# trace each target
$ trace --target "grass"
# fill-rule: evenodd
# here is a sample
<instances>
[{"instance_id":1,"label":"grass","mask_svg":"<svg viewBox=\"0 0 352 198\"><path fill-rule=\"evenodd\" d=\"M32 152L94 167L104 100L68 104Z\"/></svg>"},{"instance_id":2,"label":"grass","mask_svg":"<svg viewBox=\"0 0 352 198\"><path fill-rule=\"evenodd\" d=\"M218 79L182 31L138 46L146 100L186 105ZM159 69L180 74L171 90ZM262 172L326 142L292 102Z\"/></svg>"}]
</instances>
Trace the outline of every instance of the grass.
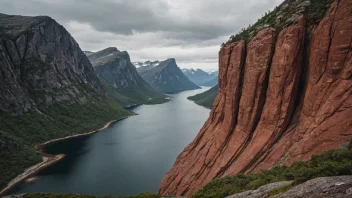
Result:
<instances>
[{"instance_id":1,"label":"grass","mask_svg":"<svg viewBox=\"0 0 352 198\"><path fill-rule=\"evenodd\" d=\"M75 134L84 133L103 127L109 121L121 118L132 114L128 111L123 109L119 104L112 100L104 97L92 97L84 104L76 102L70 103L58 103L47 107L43 106L18 116L11 116L6 113L0 113L0 188L5 187L8 182L27 168L41 161L41 157L35 151L34 146L39 143L42 143L51 139L63 137Z\"/></svg>"},{"instance_id":2,"label":"grass","mask_svg":"<svg viewBox=\"0 0 352 198\"><path fill-rule=\"evenodd\" d=\"M202 93L192 96L188 97L188 99L194 101L196 104L210 108L212 108L214 101L218 93L218 90L219 88L217 84L216 86Z\"/></svg>"},{"instance_id":3,"label":"grass","mask_svg":"<svg viewBox=\"0 0 352 198\"><path fill-rule=\"evenodd\" d=\"M350 149L338 148L338 149L326 151L318 155L312 156L311 160L302 162L297 162L288 167L284 166L279 166L275 167L270 170L264 170L258 173L245 175L241 173L234 176L230 176L216 179L211 182L191 197L195 198L220 198L249 190L254 190L261 186L271 183L281 181L289 181L293 180L292 186L287 186L273 190L272 194L283 192L291 187L302 183L313 178L322 177L344 175L352 175L352 150ZM349 148L352 147L350 142Z\"/></svg>"}]
</instances>

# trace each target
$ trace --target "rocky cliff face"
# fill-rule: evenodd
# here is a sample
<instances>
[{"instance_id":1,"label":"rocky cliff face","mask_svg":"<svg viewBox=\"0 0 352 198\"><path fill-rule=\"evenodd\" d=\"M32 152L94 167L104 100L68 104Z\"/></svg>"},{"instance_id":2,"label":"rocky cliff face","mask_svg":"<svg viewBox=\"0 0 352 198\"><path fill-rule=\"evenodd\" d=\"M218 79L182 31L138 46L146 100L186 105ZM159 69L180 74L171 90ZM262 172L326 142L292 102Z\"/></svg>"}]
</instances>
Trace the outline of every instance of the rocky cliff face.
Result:
<instances>
[{"instance_id":1,"label":"rocky cliff face","mask_svg":"<svg viewBox=\"0 0 352 198\"><path fill-rule=\"evenodd\" d=\"M87 96L97 93L104 95L105 92L90 63L84 53L80 50L79 46L67 31L60 25L52 19L48 17L34 17L12 16L0 14L0 111L11 111L18 113L25 111L39 105L50 105L57 102L75 100L85 101Z\"/></svg>"},{"instance_id":2,"label":"rocky cliff face","mask_svg":"<svg viewBox=\"0 0 352 198\"><path fill-rule=\"evenodd\" d=\"M307 160L314 154L339 146L352 138L352 70L352 0L334 0L324 17L317 25L306 23L306 15L300 15L295 23L286 27L276 36L274 30L268 27L260 30L250 41L247 45L242 40L225 45L219 52L219 91L209 118L193 142L187 146L177 159L174 166L166 175L161 184L159 191L162 194L190 195L215 178L242 173L255 172L262 169L269 169L276 165L289 165L296 161Z\"/></svg>"},{"instance_id":3,"label":"rocky cliff face","mask_svg":"<svg viewBox=\"0 0 352 198\"><path fill-rule=\"evenodd\" d=\"M96 73L98 77L105 86L107 90L109 95L117 97L120 103L124 105L128 105L146 103L154 103L161 102L165 101L166 96L154 90L137 72L135 66L131 63L129 55L126 51L122 52L113 47L104 49L98 52L92 53L87 56L93 65Z\"/></svg>"},{"instance_id":4,"label":"rocky cliff face","mask_svg":"<svg viewBox=\"0 0 352 198\"><path fill-rule=\"evenodd\" d=\"M155 66L154 65L138 67L137 70L140 75L156 90L165 93L173 93L188 90L196 89L201 88L195 84L186 77L181 70L177 65L175 59L171 58L161 62L159 65Z\"/></svg>"}]
</instances>

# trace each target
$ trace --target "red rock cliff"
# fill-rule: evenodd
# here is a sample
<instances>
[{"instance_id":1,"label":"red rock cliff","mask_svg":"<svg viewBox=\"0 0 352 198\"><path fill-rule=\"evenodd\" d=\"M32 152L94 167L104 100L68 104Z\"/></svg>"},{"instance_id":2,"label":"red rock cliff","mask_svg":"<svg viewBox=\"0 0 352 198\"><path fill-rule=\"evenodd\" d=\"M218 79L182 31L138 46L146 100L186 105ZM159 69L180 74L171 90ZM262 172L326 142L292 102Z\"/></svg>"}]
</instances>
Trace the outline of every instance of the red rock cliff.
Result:
<instances>
[{"instance_id":1,"label":"red rock cliff","mask_svg":"<svg viewBox=\"0 0 352 198\"><path fill-rule=\"evenodd\" d=\"M167 173L160 186L159 193L163 195L190 195L195 192L213 179L242 172L247 173L270 168L274 165L289 165L298 160L307 160L314 154L339 146L352 138L352 4L351 0L335 0L331 5L326 15L315 28L310 31L305 30L306 23L303 15L299 17L297 24L289 26L281 31L275 43L275 31L270 28L263 29L246 45L244 41L237 42L222 48L219 53L219 92L209 118L193 142L187 146L177 159L172 169Z\"/></svg>"}]
</instances>

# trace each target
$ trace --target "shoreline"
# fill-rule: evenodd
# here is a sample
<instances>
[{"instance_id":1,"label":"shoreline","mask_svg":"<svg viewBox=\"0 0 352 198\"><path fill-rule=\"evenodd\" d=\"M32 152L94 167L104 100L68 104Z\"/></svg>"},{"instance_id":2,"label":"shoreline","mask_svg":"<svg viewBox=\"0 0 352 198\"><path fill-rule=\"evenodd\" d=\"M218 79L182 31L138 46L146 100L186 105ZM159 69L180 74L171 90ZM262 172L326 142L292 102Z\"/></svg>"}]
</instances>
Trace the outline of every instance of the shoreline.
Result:
<instances>
[{"instance_id":1,"label":"shoreline","mask_svg":"<svg viewBox=\"0 0 352 198\"><path fill-rule=\"evenodd\" d=\"M102 128L85 133L68 136L62 138L58 138L50 140L41 144L37 144L35 147L36 151L40 153L42 157L42 161L32 166L25 169L24 172L18 175L8 183L6 187L3 188L0 192L0 197L2 197L4 193L11 189L28 178L34 175L39 172L39 171L52 165L64 158L65 156L64 154L52 155L49 154L44 152L43 150L46 146L57 142L64 141L69 139L73 139L78 137L87 136L96 133L105 129L117 122L128 118L129 117L134 115L129 115L131 116L126 116L119 119L110 121L105 124Z\"/></svg>"}]
</instances>

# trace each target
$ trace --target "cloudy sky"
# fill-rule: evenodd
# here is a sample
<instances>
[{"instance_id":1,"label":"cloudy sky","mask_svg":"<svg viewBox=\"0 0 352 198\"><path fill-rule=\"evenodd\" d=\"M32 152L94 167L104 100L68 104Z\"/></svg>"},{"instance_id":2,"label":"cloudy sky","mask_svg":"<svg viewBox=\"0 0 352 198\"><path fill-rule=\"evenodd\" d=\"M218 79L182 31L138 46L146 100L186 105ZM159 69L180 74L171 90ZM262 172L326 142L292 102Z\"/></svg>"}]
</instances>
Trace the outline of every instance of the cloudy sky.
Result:
<instances>
[{"instance_id":1,"label":"cloudy sky","mask_svg":"<svg viewBox=\"0 0 352 198\"><path fill-rule=\"evenodd\" d=\"M284 0L0 0L0 12L5 14L28 15L47 15L53 18L63 25L72 35L80 45L83 50L97 51L107 47L114 46L123 51L128 51L132 61L161 60L174 57L181 68L201 68L208 71L217 69L217 58L221 43L227 41L230 35L237 33L240 29L254 23L262 14L280 4Z\"/></svg>"}]
</instances>

